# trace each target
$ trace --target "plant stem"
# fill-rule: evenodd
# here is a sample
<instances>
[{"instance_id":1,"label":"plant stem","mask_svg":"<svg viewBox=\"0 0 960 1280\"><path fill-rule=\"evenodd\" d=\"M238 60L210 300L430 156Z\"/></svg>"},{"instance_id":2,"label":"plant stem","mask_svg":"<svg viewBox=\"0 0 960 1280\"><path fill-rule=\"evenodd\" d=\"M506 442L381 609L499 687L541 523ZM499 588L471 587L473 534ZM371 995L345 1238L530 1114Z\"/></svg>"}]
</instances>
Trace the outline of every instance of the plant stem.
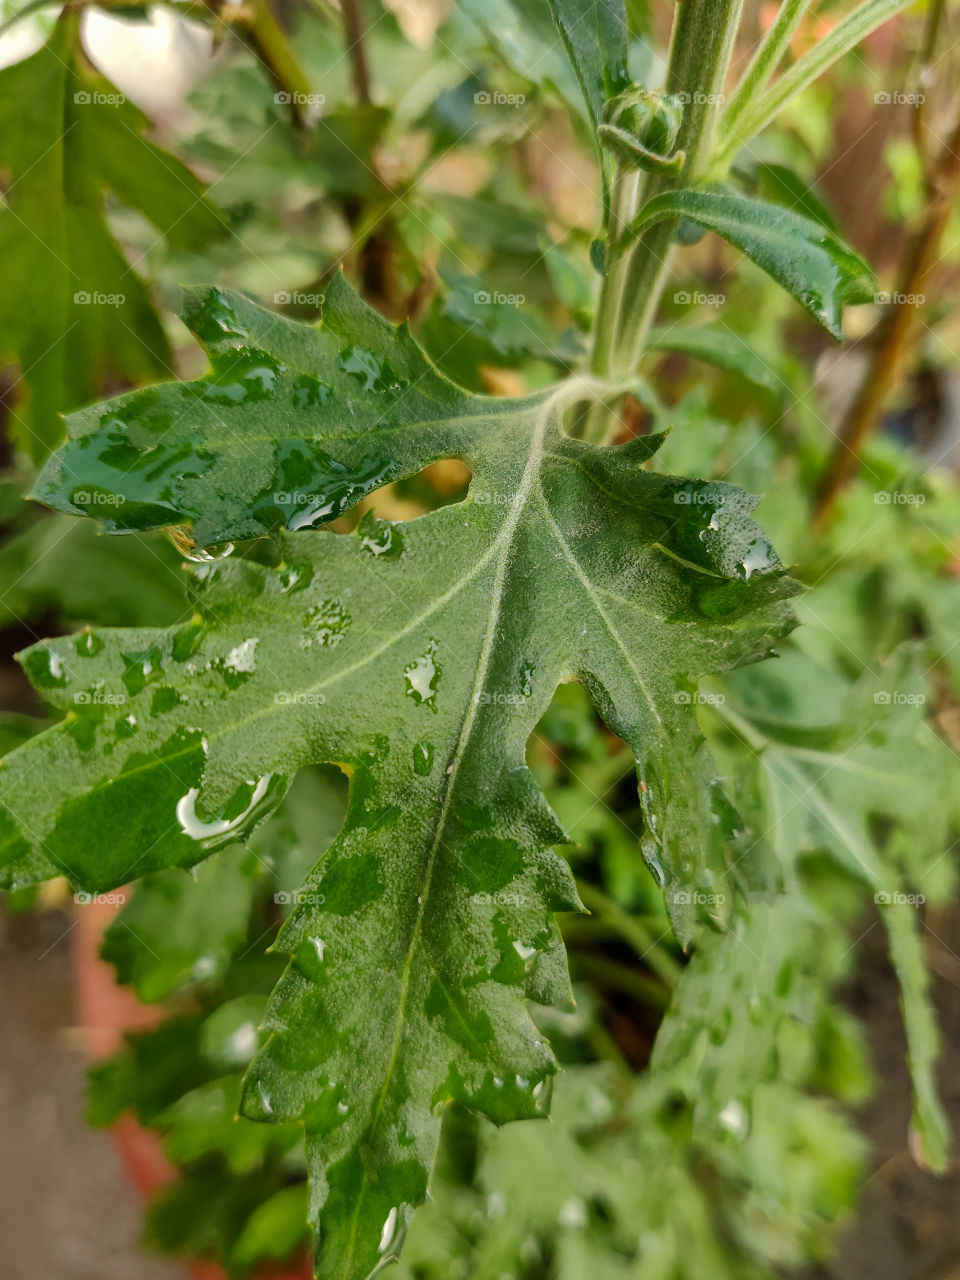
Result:
<instances>
[{"instance_id":1,"label":"plant stem","mask_svg":"<svg viewBox=\"0 0 960 1280\"><path fill-rule=\"evenodd\" d=\"M845 417L831 458L818 490L816 508L818 519L822 521L842 487L854 472L864 440L876 427L884 404L897 379L921 310L910 299L923 294L926 278L938 262L940 243L960 188L960 114L958 110L950 137L943 145L933 178L934 190L921 225L907 243L896 296L880 324L870 364L859 390Z\"/></svg>"},{"instance_id":2,"label":"plant stem","mask_svg":"<svg viewBox=\"0 0 960 1280\"><path fill-rule=\"evenodd\" d=\"M342 12L346 45L351 64L354 86L358 101L361 105L368 106L371 102L370 80L364 42L365 28L359 0L342 0Z\"/></svg>"},{"instance_id":3,"label":"plant stem","mask_svg":"<svg viewBox=\"0 0 960 1280\"><path fill-rule=\"evenodd\" d=\"M611 261L605 265L605 273L598 306L591 361L591 371L600 377L607 378L611 375L613 352L616 336L616 325L624 282L626 261L622 236L628 231L636 212L639 178L637 171L625 171L618 165L612 185L608 245Z\"/></svg>"},{"instance_id":4,"label":"plant stem","mask_svg":"<svg viewBox=\"0 0 960 1280\"><path fill-rule=\"evenodd\" d=\"M659 981L638 972L629 966L602 956L586 952L575 951L570 956L575 970L588 976L598 983L626 993L658 1009L665 1009L669 1002L670 990Z\"/></svg>"},{"instance_id":5,"label":"plant stem","mask_svg":"<svg viewBox=\"0 0 960 1280\"><path fill-rule=\"evenodd\" d=\"M724 119L722 131L723 137L720 154L715 159L726 164L739 147L762 130L785 104L807 87L837 60L897 13L910 5L915 0L867 0L859 8L838 23L836 27L776 80L774 84L741 110L734 131Z\"/></svg>"},{"instance_id":6,"label":"plant stem","mask_svg":"<svg viewBox=\"0 0 960 1280\"><path fill-rule=\"evenodd\" d=\"M578 881L578 891L582 900L591 912L603 920L634 948L640 958L671 988L675 985L683 969L668 953L637 918L626 911L594 885Z\"/></svg>"},{"instance_id":7,"label":"plant stem","mask_svg":"<svg viewBox=\"0 0 960 1280\"><path fill-rule=\"evenodd\" d=\"M813 0L784 0L777 16L757 50L722 116L721 126L725 134L735 137L737 122L759 93L764 90L787 50L795 32Z\"/></svg>"},{"instance_id":8,"label":"plant stem","mask_svg":"<svg viewBox=\"0 0 960 1280\"><path fill-rule=\"evenodd\" d=\"M684 186L696 184L709 165L731 55L742 12L743 0L679 0L672 39L666 92L687 96L677 146L687 157L682 177ZM641 355L668 275L676 220L671 218L642 235L630 253L622 299L614 370L622 374L635 367ZM642 202L677 184L661 175L649 174L640 194Z\"/></svg>"}]
</instances>

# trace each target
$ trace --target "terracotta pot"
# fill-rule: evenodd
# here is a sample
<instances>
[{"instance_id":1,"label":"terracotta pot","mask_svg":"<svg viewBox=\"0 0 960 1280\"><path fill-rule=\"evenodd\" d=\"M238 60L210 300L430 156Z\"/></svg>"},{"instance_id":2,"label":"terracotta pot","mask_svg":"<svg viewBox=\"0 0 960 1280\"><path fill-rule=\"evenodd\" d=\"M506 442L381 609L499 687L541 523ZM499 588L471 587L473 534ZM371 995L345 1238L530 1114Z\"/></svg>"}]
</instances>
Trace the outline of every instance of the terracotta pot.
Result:
<instances>
[{"instance_id":1,"label":"terracotta pot","mask_svg":"<svg viewBox=\"0 0 960 1280\"><path fill-rule=\"evenodd\" d=\"M76 908L76 921L70 935L74 978L74 995L77 1025L88 1053L92 1059L106 1058L122 1047L124 1032L153 1025L160 1020L160 1009L140 1004L129 989L118 985L113 968L99 957L102 935L125 899L127 891L118 890L106 900L86 903ZM176 1167L166 1158L158 1135L142 1127L132 1115L124 1114L110 1130L128 1179L145 1199L177 1176ZM266 1267L257 1271L256 1280L311 1280L312 1271L308 1258L301 1263L285 1269ZM193 1280L228 1280L225 1271L217 1264L198 1261L186 1264Z\"/></svg>"}]
</instances>

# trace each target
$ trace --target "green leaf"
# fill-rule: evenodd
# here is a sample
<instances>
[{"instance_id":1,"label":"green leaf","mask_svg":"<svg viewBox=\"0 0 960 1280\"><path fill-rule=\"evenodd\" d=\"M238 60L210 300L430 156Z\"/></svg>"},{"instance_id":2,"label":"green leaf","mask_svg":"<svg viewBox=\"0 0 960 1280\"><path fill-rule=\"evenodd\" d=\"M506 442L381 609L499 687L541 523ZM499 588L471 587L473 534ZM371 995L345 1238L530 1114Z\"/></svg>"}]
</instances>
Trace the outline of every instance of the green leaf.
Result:
<instances>
[{"instance_id":1,"label":"green leaf","mask_svg":"<svg viewBox=\"0 0 960 1280\"><path fill-rule=\"evenodd\" d=\"M836 219L813 189L806 184L795 172L786 166L773 163L761 163L756 166L755 176L758 189L765 199L794 210L812 221L819 222L832 231L837 231Z\"/></svg>"},{"instance_id":2,"label":"green leaf","mask_svg":"<svg viewBox=\"0 0 960 1280\"><path fill-rule=\"evenodd\" d=\"M933 1077L936 1034L915 926L915 904L941 887L940 870L957 826L960 762L924 720L925 691L919 651L907 645L882 670L849 687L792 651L776 668L757 671L748 686L736 676L729 682L740 706L723 705L720 715L751 748L749 768L740 763L739 803L761 829L766 829L790 882L800 857L824 851L869 887L888 932L891 955L900 978L909 1053L915 1088L914 1127L929 1165L942 1168L947 1137ZM912 887L922 891L919 899L906 891Z\"/></svg>"},{"instance_id":3,"label":"green leaf","mask_svg":"<svg viewBox=\"0 0 960 1280\"><path fill-rule=\"evenodd\" d=\"M628 88L631 82L628 65L628 24L623 0L550 0L551 11L580 85L590 118L595 127L600 123L605 102Z\"/></svg>"},{"instance_id":4,"label":"green leaf","mask_svg":"<svg viewBox=\"0 0 960 1280\"><path fill-rule=\"evenodd\" d=\"M234 950L246 935L254 884L243 864L251 858L245 849L228 850L196 869L196 882L176 868L146 877L135 891L132 900L106 930L100 955L116 968L119 981L133 986L141 1002L159 1001L189 981L209 982L221 977Z\"/></svg>"},{"instance_id":5,"label":"green leaf","mask_svg":"<svg viewBox=\"0 0 960 1280\"><path fill-rule=\"evenodd\" d=\"M717 324L696 327L679 325L651 330L648 339L647 350L682 354L708 363L726 371L736 373L755 385L783 398L787 384L771 364L733 330Z\"/></svg>"},{"instance_id":6,"label":"green leaf","mask_svg":"<svg viewBox=\"0 0 960 1280\"><path fill-rule=\"evenodd\" d=\"M71 626L94 622L105 624L125 622L140 625L165 625L183 616L185 603L184 584L177 555L166 539L134 536L120 545L99 535L94 525L47 513L10 535L0 548L0 625L33 624L53 614Z\"/></svg>"},{"instance_id":7,"label":"green leaf","mask_svg":"<svg viewBox=\"0 0 960 1280\"><path fill-rule=\"evenodd\" d=\"M114 529L181 519L202 543L327 520L387 481L413 475L434 459L461 456L474 470L468 498L401 526L365 519L354 535L306 531L284 541L285 562L274 568L235 558L194 566L198 617L170 631L101 631L37 645L21 656L27 673L67 718L5 759L0 775L3 880L17 884L65 870L74 881L99 888L163 866L191 866L217 847L247 835L309 762L339 762L351 779L349 810L339 837L309 878L277 944L294 958L272 998L266 1024L273 1034L248 1074L243 1109L254 1119L304 1119L320 1234L318 1274L352 1280L392 1254L410 1209L425 1197L443 1103L455 1099L497 1121L545 1113L554 1058L525 1011L523 997L562 1006L570 994L554 912L578 908L571 872L550 846L566 838L524 763L525 745L560 683L576 678L637 760L644 825L642 853L663 885L676 931L689 941L701 908L689 890L750 884L756 851L717 784L691 705L699 676L762 656L791 623L791 584L749 513L755 501L733 487L658 475L644 468L661 436L601 450L564 435L563 412L585 394L580 379L513 401L473 396L443 380L404 329L389 326L338 280L328 289L323 328L300 326L217 290L191 296L186 318L210 346L215 372L204 380L133 393L71 420L72 440L46 468L37 490L67 509L106 511ZM78 484L112 501L76 505Z\"/></svg>"},{"instance_id":8,"label":"green leaf","mask_svg":"<svg viewBox=\"0 0 960 1280\"><path fill-rule=\"evenodd\" d=\"M203 187L184 166L143 139L147 118L86 62L79 47L78 13L59 20L47 44L31 57L0 72L0 166L12 175L0 216L0 258L6 275L0 305L0 357L16 359L28 391L15 416L15 437L39 461L63 436L58 414L96 397L119 379L138 381L168 374L172 361L168 343L143 285L112 238L104 217L104 192L111 189L123 203L141 212L173 245L196 249L225 230L222 220L204 198Z\"/></svg>"},{"instance_id":9,"label":"green leaf","mask_svg":"<svg viewBox=\"0 0 960 1280\"><path fill-rule=\"evenodd\" d=\"M251 1265L266 1258L282 1261L293 1254L298 1247L306 1242L307 1232L305 1225L309 1214L309 1198L307 1186L301 1183L281 1189L260 1204L249 1217L234 1247L234 1258L242 1265Z\"/></svg>"},{"instance_id":10,"label":"green leaf","mask_svg":"<svg viewBox=\"0 0 960 1280\"><path fill-rule=\"evenodd\" d=\"M567 103L579 111L584 107L577 80L557 38L557 31L552 18L549 0L457 0L458 7L475 23L491 46L513 72L525 81L553 87Z\"/></svg>"},{"instance_id":11,"label":"green leaf","mask_svg":"<svg viewBox=\"0 0 960 1280\"><path fill-rule=\"evenodd\" d=\"M683 218L724 237L776 280L837 340L843 339L841 323L843 306L869 302L875 297L876 281L868 265L825 226L784 208L725 190L671 190L653 198L642 208L634 225L635 234L666 218Z\"/></svg>"}]
</instances>

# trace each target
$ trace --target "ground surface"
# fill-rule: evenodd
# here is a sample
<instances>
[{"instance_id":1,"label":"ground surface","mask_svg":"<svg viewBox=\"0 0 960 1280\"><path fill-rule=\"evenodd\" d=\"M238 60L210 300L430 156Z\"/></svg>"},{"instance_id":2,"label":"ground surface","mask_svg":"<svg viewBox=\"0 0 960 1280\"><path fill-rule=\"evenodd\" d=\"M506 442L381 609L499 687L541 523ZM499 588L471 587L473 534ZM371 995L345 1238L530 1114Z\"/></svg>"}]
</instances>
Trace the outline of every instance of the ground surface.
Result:
<instances>
[{"instance_id":1,"label":"ground surface","mask_svg":"<svg viewBox=\"0 0 960 1280\"><path fill-rule=\"evenodd\" d=\"M138 1246L140 1199L127 1183L109 1134L89 1129L83 1121L84 1058L77 1035L72 1032L72 998L68 930L70 919L58 911L0 921L0 1275L5 1280L184 1280L184 1270L142 1253Z\"/></svg>"}]
</instances>

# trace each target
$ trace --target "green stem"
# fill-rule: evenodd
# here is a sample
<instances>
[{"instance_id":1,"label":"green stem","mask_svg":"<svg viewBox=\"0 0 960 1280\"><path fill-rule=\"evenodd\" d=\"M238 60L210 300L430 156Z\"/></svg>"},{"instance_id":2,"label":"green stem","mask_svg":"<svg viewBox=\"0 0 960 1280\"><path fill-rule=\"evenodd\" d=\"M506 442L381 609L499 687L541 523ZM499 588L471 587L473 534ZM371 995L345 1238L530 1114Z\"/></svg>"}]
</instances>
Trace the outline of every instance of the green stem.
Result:
<instances>
[{"instance_id":1,"label":"green stem","mask_svg":"<svg viewBox=\"0 0 960 1280\"><path fill-rule=\"evenodd\" d=\"M622 237L628 232L636 213L639 178L637 171L625 171L618 166L612 186L608 247L610 262L605 264L605 273L598 307L591 362L591 371L604 379L612 373L612 360L616 334L616 324L624 281L625 258Z\"/></svg>"},{"instance_id":2,"label":"green stem","mask_svg":"<svg viewBox=\"0 0 960 1280\"><path fill-rule=\"evenodd\" d=\"M575 971L601 984L626 993L658 1009L665 1009L669 1002L670 990L659 981L638 972L629 966L602 956L584 952L573 952L571 958Z\"/></svg>"},{"instance_id":3,"label":"green stem","mask_svg":"<svg viewBox=\"0 0 960 1280\"><path fill-rule=\"evenodd\" d=\"M743 0L683 0L678 6L672 39L666 92L687 97L677 145L688 156L682 176L684 186L696 183L709 165L732 51L743 8ZM656 225L641 237L630 252L623 292L614 369L623 375L639 362L669 271L676 219ZM643 202L677 184L660 174L649 174L641 192Z\"/></svg>"},{"instance_id":4,"label":"green stem","mask_svg":"<svg viewBox=\"0 0 960 1280\"><path fill-rule=\"evenodd\" d=\"M683 969L668 953L637 918L626 911L595 886L584 882L578 882L578 891L584 904L594 914L605 922L633 947L637 954L670 989L675 985Z\"/></svg>"},{"instance_id":5,"label":"green stem","mask_svg":"<svg viewBox=\"0 0 960 1280\"><path fill-rule=\"evenodd\" d=\"M725 119L722 126L722 143L718 161L726 163L739 147L760 132L787 103L806 88L837 60L897 13L909 7L915 0L867 0L854 13L850 14L742 111L733 132Z\"/></svg>"},{"instance_id":6,"label":"green stem","mask_svg":"<svg viewBox=\"0 0 960 1280\"><path fill-rule=\"evenodd\" d=\"M305 120L305 107L310 98L311 88L309 80L297 61L287 37L267 0L249 0L242 9L243 19L237 18L238 31L264 65L279 90L286 94L291 117L298 126L303 127ZM231 24L231 16L229 7L217 7L209 5L225 23Z\"/></svg>"},{"instance_id":7,"label":"green stem","mask_svg":"<svg viewBox=\"0 0 960 1280\"><path fill-rule=\"evenodd\" d=\"M721 128L727 135L736 136L737 123L756 97L766 88L770 78L779 65L790 44L796 30L814 0L784 0L775 20L757 50L722 116Z\"/></svg>"}]
</instances>

